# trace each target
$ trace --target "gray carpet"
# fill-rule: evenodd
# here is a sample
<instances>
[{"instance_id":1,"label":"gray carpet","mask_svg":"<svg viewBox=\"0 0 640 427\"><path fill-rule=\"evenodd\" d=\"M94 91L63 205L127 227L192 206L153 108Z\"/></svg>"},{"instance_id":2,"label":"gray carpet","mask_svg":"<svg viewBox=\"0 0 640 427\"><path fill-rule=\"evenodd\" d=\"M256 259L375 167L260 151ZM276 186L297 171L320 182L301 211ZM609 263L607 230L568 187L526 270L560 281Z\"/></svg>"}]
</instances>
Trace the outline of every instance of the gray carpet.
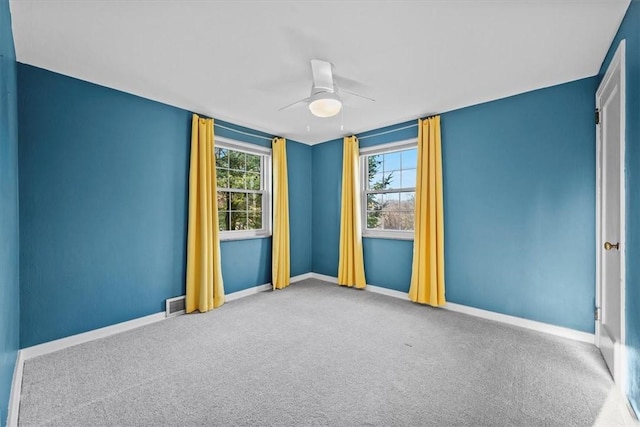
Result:
<instances>
[{"instance_id":1,"label":"gray carpet","mask_svg":"<svg viewBox=\"0 0 640 427\"><path fill-rule=\"evenodd\" d=\"M92 426L203 425L436 425L518 425L593 425L613 386L597 348L588 345L368 292L344 288L314 280L294 284L284 291L266 292L231 302L210 313L182 316L29 360L25 363L19 419L20 425Z\"/></svg>"}]
</instances>

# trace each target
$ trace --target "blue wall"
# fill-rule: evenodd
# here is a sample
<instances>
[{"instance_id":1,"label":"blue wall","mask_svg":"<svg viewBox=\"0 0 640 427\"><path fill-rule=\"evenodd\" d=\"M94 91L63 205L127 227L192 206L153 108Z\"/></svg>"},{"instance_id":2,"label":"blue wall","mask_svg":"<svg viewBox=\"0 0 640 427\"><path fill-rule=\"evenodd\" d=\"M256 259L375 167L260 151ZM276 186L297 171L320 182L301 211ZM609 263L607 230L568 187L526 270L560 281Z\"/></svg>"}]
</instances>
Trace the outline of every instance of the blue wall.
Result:
<instances>
[{"instance_id":1,"label":"blue wall","mask_svg":"<svg viewBox=\"0 0 640 427\"><path fill-rule=\"evenodd\" d=\"M295 276L307 273L312 271L312 165L312 147L304 144L287 141L287 159L289 198L290 224L290 248L291 266L290 275Z\"/></svg>"},{"instance_id":2,"label":"blue wall","mask_svg":"<svg viewBox=\"0 0 640 427\"><path fill-rule=\"evenodd\" d=\"M11 18L8 0L0 0L0 426L5 424L13 374L19 342L20 321L19 262L18 169L18 128L16 60L11 25Z\"/></svg>"},{"instance_id":3,"label":"blue wall","mask_svg":"<svg viewBox=\"0 0 640 427\"><path fill-rule=\"evenodd\" d=\"M18 126L17 103L16 60L12 32L10 12L8 0L0 0L0 425L5 426L13 373L19 344L19 306L19 238L18 215Z\"/></svg>"},{"instance_id":4,"label":"blue wall","mask_svg":"<svg viewBox=\"0 0 640 427\"><path fill-rule=\"evenodd\" d=\"M595 301L595 127L593 118L596 78L590 78L447 113L442 116L443 157L444 161L447 297L453 302L588 332L594 331L593 312Z\"/></svg>"},{"instance_id":5,"label":"blue wall","mask_svg":"<svg viewBox=\"0 0 640 427\"><path fill-rule=\"evenodd\" d=\"M20 194L22 230L21 237L21 346L25 347L162 311L166 298L184 294L188 162L191 116L187 111L19 63L18 68L20 144ZM222 242L222 261L225 290L229 293L270 282L271 266L270 238ZM310 249L303 237L310 234L310 221L297 221L292 228L292 247L300 249L292 260L292 272L310 271ZM290 161L310 164L310 148L289 142ZM216 135L269 146L270 141L216 128ZM293 185L292 200L310 194L310 167L306 173L309 177ZM243 131L248 129L217 121ZM308 206L293 209L311 212Z\"/></svg>"},{"instance_id":6,"label":"blue wall","mask_svg":"<svg viewBox=\"0 0 640 427\"><path fill-rule=\"evenodd\" d=\"M21 232L21 346L25 347L162 311L164 299L184 293L188 146L191 118L188 112L19 63L18 68L20 146L20 219L23 225Z\"/></svg>"},{"instance_id":7,"label":"blue wall","mask_svg":"<svg viewBox=\"0 0 640 427\"><path fill-rule=\"evenodd\" d=\"M621 40L626 39L626 193L626 333L628 356L628 371L627 376L629 381L627 394L636 414L640 414L640 264L638 260L640 256L640 168L640 2L632 1L620 28L601 67L598 77L598 82L602 79Z\"/></svg>"},{"instance_id":8,"label":"blue wall","mask_svg":"<svg viewBox=\"0 0 640 427\"><path fill-rule=\"evenodd\" d=\"M443 161L444 173L446 292L448 301L593 333L595 258L594 246L595 136L593 117L596 78L590 78L442 114ZM340 203L339 195L342 155L340 140L313 146L313 232L313 272L337 276ZM367 283L401 291L408 291L411 273L412 241L365 238L363 242ZM361 134L363 147L417 136L417 127L376 137L363 138L378 131ZM405 127L415 122L406 122L382 130Z\"/></svg>"},{"instance_id":9,"label":"blue wall","mask_svg":"<svg viewBox=\"0 0 640 427\"><path fill-rule=\"evenodd\" d=\"M312 271L318 273L337 277L338 263L338 255L341 193L342 155L342 140L335 140L312 146L312 187L313 191L312 198Z\"/></svg>"}]
</instances>

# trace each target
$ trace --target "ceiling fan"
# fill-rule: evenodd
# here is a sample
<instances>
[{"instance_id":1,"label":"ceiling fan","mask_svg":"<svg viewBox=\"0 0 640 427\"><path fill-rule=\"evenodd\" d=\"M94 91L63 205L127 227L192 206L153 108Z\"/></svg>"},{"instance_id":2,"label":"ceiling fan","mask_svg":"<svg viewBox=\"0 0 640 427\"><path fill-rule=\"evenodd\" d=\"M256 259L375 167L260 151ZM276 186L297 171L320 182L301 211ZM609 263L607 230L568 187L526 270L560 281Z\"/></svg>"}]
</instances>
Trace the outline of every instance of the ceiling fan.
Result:
<instances>
[{"instance_id":1,"label":"ceiling fan","mask_svg":"<svg viewBox=\"0 0 640 427\"><path fill-rule=\"evenodd\" d=\"M306 102L311 113L318 117L325 118L334 116L340 112L342 108L342 100L341 93L352 95L374 102L374 99L355 93L349 91L338 87L333 71L333 64L329 62L315 59L311 59L311 66L313 78L313 83L310 96L287 105L278 110L281 111L298 104Z\"/></svg>"}]
</instances>

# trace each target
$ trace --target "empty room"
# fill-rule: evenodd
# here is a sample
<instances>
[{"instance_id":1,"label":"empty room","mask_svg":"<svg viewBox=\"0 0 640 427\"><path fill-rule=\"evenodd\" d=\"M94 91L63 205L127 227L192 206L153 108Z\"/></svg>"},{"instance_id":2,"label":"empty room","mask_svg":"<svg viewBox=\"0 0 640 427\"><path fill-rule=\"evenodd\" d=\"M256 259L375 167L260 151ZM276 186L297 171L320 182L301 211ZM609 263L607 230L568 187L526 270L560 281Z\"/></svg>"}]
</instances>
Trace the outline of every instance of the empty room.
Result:
<instances>
[{"instance_id":1,"label":"empty room","mask_svg":"<svg viewBox=\"0 0 640 427\"><path fill-rule=\"evenodd\" d=\"M314 425L439 426L637 426L640 407L640 2L635 0L269 1L143 0L0 0L0 426Z\"/></svg>"}]
</instances>

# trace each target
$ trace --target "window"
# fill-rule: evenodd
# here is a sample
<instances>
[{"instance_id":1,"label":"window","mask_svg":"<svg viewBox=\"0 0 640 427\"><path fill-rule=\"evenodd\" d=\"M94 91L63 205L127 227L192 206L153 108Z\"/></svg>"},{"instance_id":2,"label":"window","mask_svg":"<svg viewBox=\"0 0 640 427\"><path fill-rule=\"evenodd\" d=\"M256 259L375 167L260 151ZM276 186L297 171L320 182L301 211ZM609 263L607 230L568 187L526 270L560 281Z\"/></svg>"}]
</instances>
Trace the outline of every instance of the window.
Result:
<instances>
[{"instance_id":1,"label":"window","mask_svg":"<svg viewBox=\"0 0 640 427\"><path fill-rule=\"evenodd\" d=\"M368 237L376 237L406 239L413 239L417 158L416 140L411 140L360 149L360 163L362 187L362 198L363 236Z\"/></svg>"},{"instance_id":2,"label":"window","mask_svg":"<svg viewBox=\"0 0 640 427\"><path fill-rule=\"evenodd\" d=\"M270 187L271 150L264 147L216 137L215 152L217 183L217 200L220 236L221 240L240 239L269 236L271 229L271 202Z\"/></svg>"}]
</instances>

